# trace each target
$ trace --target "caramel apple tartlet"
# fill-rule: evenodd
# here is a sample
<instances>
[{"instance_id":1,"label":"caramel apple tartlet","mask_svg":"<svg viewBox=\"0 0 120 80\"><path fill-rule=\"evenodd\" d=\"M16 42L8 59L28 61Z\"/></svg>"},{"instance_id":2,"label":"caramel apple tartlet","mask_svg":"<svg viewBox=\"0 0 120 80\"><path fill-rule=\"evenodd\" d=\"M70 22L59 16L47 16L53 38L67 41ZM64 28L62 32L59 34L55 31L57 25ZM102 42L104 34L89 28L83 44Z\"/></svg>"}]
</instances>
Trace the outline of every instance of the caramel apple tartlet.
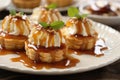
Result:
<instances>
[{"instance_id":1,"label":"caramel apple tartlet","mask_svg":"<svg viewBox=\"0 0 120 80\"><path fill-rule=\"evenodd\" d=\"M67 53L67 49L65 43L64 36L63 38L61 31L57 28L60 28L60 26L64 26L64 23L62 22L59 23L59 21L58 22L54 22L50 25L49 25L46 23L40 23L45 27L41 27L41 25L35 25L35 26L32 30L29 36L28 37L28 41L25 42L25 45L26 55L32 60L44 62L50 63L53 62L57 62L62 60L66 58ZM59 24L59 27L58 25Z\"/></svg>"},{"instance_id":2,"label":"caramel apple tartlet","mask_svg":"<svg viewBox=\"0 0 120 80\"><path fill-rule=\"evenodd\" d=\"M78 50L90 50L94 49L97 38L98 33L97 35L97 33L93 28L92 22L88 19L83 16L85 16L84 14L82 15L79 14L77 9L73 7L71 7L70 9L69 7L68 14L71 18L66 22L66 27L65 27L60 31L62 31L64 36L65 36L67 46L69 47L67 48Z\"/></svg>"},{"instance_id":3,"label":"caramel apple tartlet","mask_svg":"<svg viewBox=\"0 0 120 80\"><path fill-rule=\"evenodd\" d=\"M56 8L55 10L56 6L57 5L51 4L51 5L45 6L46 7L41 6L37 8L34 9L32 15L31 16L31 20L38 23L41 22L47 22L48 24L54 21L59 21L63 19L61 19L62 17L60 13Z\"/></svg>"},{"instance_id":4,"label":"caramel apple tartlet","mask_svg":"<svg viewBox=\"0 0 120 80\"><path fill-rule=\"evenodd\" d=\"M29 20L26 15L21 14L23 13L18 13L14 12L4 18L2 22L2 28L0 32L0 43L2 47L9 50L13 50L24 49L24 43L26 39L27 41L27 36L29 35L30 31L30 29L31 25Z\"/></svg>"},{"instance_id":5,"label":"caramel apple tartlet","mask_svg":"<svg viewBox=\"0 0 120 80\"><path fill-rule=\"evenodd\" d=\"M73 0L47 0L48 5L49 4L53 4L51 3L57 4L58 7L63 7L68 6L72 4Z\"/></svg>"},{"instance_id":6,"label":"caramel apple tartlet","mask_svg":"<svg viewBox=\"0 0 120 80\"><path fill-rule=\"evenodd\" d=\"M41 0L12 0L13 4L17 7L19 8L30 9L37 7L40 5Z\"/></svg>"}]
</instances>

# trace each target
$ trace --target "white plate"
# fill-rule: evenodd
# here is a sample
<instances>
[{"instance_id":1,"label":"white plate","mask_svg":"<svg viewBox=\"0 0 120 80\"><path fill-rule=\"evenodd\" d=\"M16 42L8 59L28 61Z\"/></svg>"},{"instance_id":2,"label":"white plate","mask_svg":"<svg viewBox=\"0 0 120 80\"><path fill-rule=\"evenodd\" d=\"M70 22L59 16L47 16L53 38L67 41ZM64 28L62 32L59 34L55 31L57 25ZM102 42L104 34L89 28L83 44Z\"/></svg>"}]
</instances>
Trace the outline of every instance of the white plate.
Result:
<instances>
[{"instance_id":1,"label":"white plate","mask_svg":"<svg viewBox=\"0 0 120 80\"><path fill-rule=\"evenodd\" d=\"M0 11L1 11L7 7L10 3L11 0L0 0Z\"/></svg>"},{"instance_id":2,"label":"white plate","mask_svg":"<svg viewBox=\"0 0 120 80\"><path fill-rule=\"evenodd\" d=\"M96 0L91 0L88 2L81 2L81 5L79 7L80 13L85 14L83 13L88 14L90 15L88 15L88 19L89 18L95 21L105 24L112 26L120 26L120 21L119 23L120 19L120 16L106 16L98 15L90 14L84 9L84 7L94 3ZM113 2L112 0L111 3L112 5L120 8L120 4L119 6L120 2L120 1L118 2L117 0ZM104 0L100 0L103 1L104 3L107 1Z\"/></svg>"},{"instance_id":3,"label":"white plate","mask_svg":"<svg viewBox=\"0 0 120 80\"><path fill-rule=\"evenodd\" d=\"M10 55L0 56L0 68L3 69L4 69L17 72L32 74L36 74L49 75L59 75L66 74L79 73L88 71L103 67L108 65L114 62L119 59L120 59L120 33L117 31L113 29L112 28L99 23L96 23L95 21L94 26L96 30L99 34L99 37L104 38L106 42L107 46L109 46L109 50L107 50L105 51L105 55L101 57L98 57L87 55L76 56L76 58L80 59L80 61L77 65L77 66L71 68L63 69L54 69L56 68L50 69L34 70L30 68L26 67L21 63L17 62L11 62L10 58L18 56L14 54L12 56L12 54Z\"/></svg>"},{"instance_id":4,"label":"white plate","mask_svg":"<svg viewBox=\"0 0 120 80\"><path fill-rule=\"evenodd\" d=\"M11 5L10 3L9 7L5 8L8 10L13 10L20 11L28 13L32 13L33 9L24 9L15 7L11 1ZM72 4L69 6L58 8L56 8L60 11L65 11L71 6L73 6L78 7L80 2L79 0L73 0L73 4ZM43 0L41 4L41 5L45 5L46 4L45 0Z\"/></svg>"}]
</instances>

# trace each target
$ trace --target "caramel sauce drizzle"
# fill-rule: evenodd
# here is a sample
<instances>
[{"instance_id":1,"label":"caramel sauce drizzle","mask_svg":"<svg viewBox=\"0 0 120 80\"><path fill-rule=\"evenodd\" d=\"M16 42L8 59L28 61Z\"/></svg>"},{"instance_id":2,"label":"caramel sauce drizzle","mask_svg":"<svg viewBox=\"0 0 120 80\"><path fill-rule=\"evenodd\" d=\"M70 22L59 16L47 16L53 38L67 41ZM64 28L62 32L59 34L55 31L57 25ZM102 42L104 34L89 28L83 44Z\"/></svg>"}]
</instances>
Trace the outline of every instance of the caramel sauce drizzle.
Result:
<instances>
[{"instance_id":1,"label":"caramel sauce drizzle","mask_svg":"<svg viewBox=\"0 0 120 80\"><path fill-rule=\"evenodd\" d=\"M8 24L8 30L6 31L10 32L10 24ZM11 24L12 21L12 18L9 20ZM4 24L4 23L3 22L3 24Z\"/></svg>"},{"instance_id":2,"label":"caramel sauce drizzle","mask_svg":"<svg viewBox=\"0 0 120 80\"><path fill-rule=\"evenodd\" d=\"M50 18L50 23L54 21L54 16L52 11L48 12L49 15L51 15Z\"/></svg>"},{"instance_id":3,"label":"caramel sauce drizzle","mask_svg":"<svg viewBox=\"0 0 120 80\"><path fill-rule=\"evenodd\" d=\"M29 24L30 24L28 20L26 19L22 19L22 17L20 16L9 16L5 17L6 18L2 21L2 28L3 30L5 26L3 24L6 24L6 19L9 18L10 18L8 21L9 24L7 26L7 32L9 33L11 31L10 26L11 23L15 25L14 26L16 25L20 33L20 35L22 35L24 31L24 26L23 28L24 25L23 24L24 22L26 26L27 24L27 26L30 31Z\"/></svg>"},{"instance_id":4,"label":"caramel sauce drizzle","mask_svg":"<svg viewBox=\"0 0 120 80\"><path fill-rule=\"evenodd\" d=\"M39 21L42 22L46 22L47 20L47 14L45 10L42 10L41 16L42 15L41 17L40 15Z\"/></svg>"},{"instance_id":5,"label":"caramel sauce drizzle","mask_svg":"<svg viewBox=\"0 0 120 80\"><path fill-rule=\"evenodd\" d=\"M63 60L59 62L51 63L37 62L32 60L28 58L25 52L26 51L11 51L3 49L1 49L0 52L0 56L2 56L10 54L18 54L19 57L13 58L11 58L11 61L14 62L19 62L23 63L24 66L37 70L43 69L44 68L49 69L54 68L63 69L72 67L76 66L77 63L79 63L79 60L72 57L70 57L67 59Z\"/></svg>"},{"instance_id":6,"label":"caramel sauce drizzle","mask_svg":"<svg viewBox=\"0 0 120 80\"><path fill-rule=\"evenodd\" d=\"M39 70L40 69L44 68L49 69L54 68L63 69L72 67L76 66L76 64L80 61L78 59L72 58L66 59L59 62L51 63L37 62L33 61L28 58L27 57L25 54L26 53L21 53L17 54L21 56L19 57L10 59L14 62L21 62L22 63L27 67Z\"/></svg>"},{"instance_id":7,"label":"caramel sauce drizzle","mask_svg":"<svg viewBox=\"0 0 120 80\"><path fill-rule=\"evenodd\" d=\"M35 69L39 70L37 69L42 69L44 67L47 69L56 68L63 69L72 67L76 66L76 64L80 62L79 60L72 57L68 57L68 59L63 60L59 62L51 63L37 62L30 59L29 59L25 53L25 51L20 52L18 51L9 51L2 48L1 47L0 54L1 55L5 55L10 54L12 53L20 55L18 56L20 57L12 58L10 59L14 62L20 62L22 63L27 67ZM86 54L90 54L95 55L94 50L90 51L82 51L78 50L74 51L75 50L69 50L70 53L74 53L81 54L85 53ZM36 51L43 51L41 50L46 51L50 51L54 49L58 49L57 48L53 48L45 49L44 47L40 47L40 46L38 47L42 49ZM52 34L49 35L51 35L48 41L49 46L52 41L53 44L54 40L53 34L54 35L52 31ZM79 25L81 26L81 23L78 23L76 24L77 26L79 31L82 31L81 27L79 27L78 26ZM36 39L37 37L37 34L41 33L40 32L39 30L36 34L36 35L32 36ZM6 35L4 36L10 38L14 36L6 34L4 34ZM107 49L107 47L104 47L99 50L101 51ZM25 38L23 37L18 37L20 38L16 37L18 39ZM103 54L104 53L100 54L97 56L105 55ZM62 37L61 32L60 33L59 31L60 37ZM45 38L44 37L42 42L47 39ZM64 45L63 45L59 48L64 48ZM100 45L96 45L99 46L101 47L102 44ZM20 24L20 22L17 23ZM72 24L70 23L69 23L67 24ZM87 22L86 25L88 25ZM87 31L89 34L88 30ZM1 31L0 34L2 33ZM88 28L87 26L86 28ZM51 38L53 39L50 39Z\"/></svg>"},{"instance_id":8,"label":"caramel sauce drizzle","mask_svg":"<svg viewBox=\"0 0 120 80\"><path fill-rule=\"evenodd\" d=\"M54 10L55 9L51 10L48 10L45 8L44 7L41 11L41 16L39 16L39 21L42 22L47 22L51 23L51 22L55 21L54 18L55 17L57 17L58 20L60 20L59 12ZM49 17L49 18L48 19L48 17Z\"/></svg>"},{"instance_id":9,"label":"caramel sauce drizzle","mask_svg":"<svg viewBox=\"0 0 120 80\"><path fill-rule=\"evenodd\" d=\"M81 62L77 59L72 57L68 57L68 59L63 60L59 62L51 63L37 62L32 60L27 57L27 55L26 55L24 50L22 51L12 51L6 50L2 48L0 50L0 56L11 54L18 54L19 56L20 57L12 58L11 57L12 62L19 62L23 63L24 66L37 70L43 69L44 68L49 69L54 68L63 69L73 67L77 65L77 63ZM95 55L94 50L94 49L90 51L85 51L75 50L69 49L68 52L69 50L69 54L75 54L79 55L86 54L92 55L99 57L104 55L104 53L96 55ZM51 48L47 49L43 47L41 47L36 51L43 51L41 50L45 51L49 51L48 52L54 49L58 49L56 48ZM100 49L100 51L108 49L107 47L104 47ZM99 42L97 46L99 46L101 47L102 45L103 44L99 45ZM63 45L59 48L64 48L64 45Z\"/></svg>"},{"instance_id":10,"label":"caramel sauce drizzle","mask_svg":"<svg viewBox=\"0 0 120 80\"><path fill-rule=\"evenodd\" d=\"M50 46L54 46L55 42L55 36L57 32L60 38L60 43L62 43L62 34L60 30L55 30L57 31L50 29L46 29L45 31L45 29L41 27L41 28L38 29L36 28L37 29L35 33L34 31L34 35L33 33L32 37L34 40L34 45L38 44L39 43L41 44L39 45L45 46L47 41L48 44L48 48ZM39 35L41 35L39 40L38 42ZM48 38L48 42L47 40ZM47 37L48 36L50 37Z\"/></svg>"},{"instance_id":11,"label":"caramel sauce drizzle","mask_svg":"<svg viewBox=\"0 0 120 80\"><path fill-rule=\"evenodd\" d=\"M54 35L52 36L53 35L49 35L48 44L49 47L51 43L53 46L54 44Z\"/></svg>"},{"instance_id":12,"label":"caramel sauce drizzle","mask_svg":"<svg viewBox=\"0 0 120 80\"><path fill-rule=\"evenodd\" d=\"M90 28L91 24L90 26L89 21L85 20L84 19L84 23L86 30L87 34L90 35L91 34L90 32Z\"/></svg>"},{"instance_id":13,"label":"caramel sauce drizzle","mask_svg":"<svg viewBox=\"0 0 120 80\"><path fill-rule=\"evenodd\" d=\"M20 20L16 20L15 24L19 27L16 28L19 28L20 34L23 34L23 30L24 30L22 27L22 21Z\"/></svg>"},{"instance_id":14,"label":"caramel sauce drizzle","mask_svg":"<svg viewBox=\"0 0 120 80\"><path fill-rule=\"evenodd\" d=\"M103 15L101 14L108 13L112 13L112 15L117 16L117 13L111 9L111 5L109 3L103 7L99 7L95 4L93 4L91 5L96 5L94 6L98 8L98 10L95 10L94 7L93 8L90 4L90 6L86 6L85 9L89 10L92 14Z\"/></svg>"},{"instance_id":15,"label":"caramel sauce drizzle","mask_svg":"<svg viewBox=\"0 0 120 80\"><path fill-rule=\"evenodd\" d=\"M70 27L74 25L75 24L76 29L77 27L77 34L80 35L82 34L83 28L84 27L87 34L90 35L90 25L92 24L88 23L87 19L80 19L82 20L75 18L71 18L66 24L67 27Z\"/></svg>"},{"instance_id":16,"label":"caramel sauce drizzle","mask_svg":"<svg viewBox=\"0 0 120 80\"><path fill-rule=\"evenodd\" d=\"M5 38L9 39L13 38L11 39L23 39L27 40L27 37L22 35L14 36L16 35L11 35L2 31L0 31L0 36Z\"/></svg>"},{"instance_id":17,"label":"caramel sauce drizzle","mask_svg":"<svg viewBox=\"0 0 120 80\"><path fill-rule=\"evenodd\" d=\"M37 44L38 40L37 42L37 36L42 32L38 31L33 34L35 35L32 35L32 36L34 40L34 44Z\"/></svg>"},{"instance_id":18,"label":"caramel sauce drizzle","mask_svg":"<svg viewBox=\"0 0 120 80\"><path fill-rule=\"evenodd\" d=\"M77 31L78 34L81 34L83 30L82 27L82 22L81 21L77 21L76 23Z\"/></svg>"},{"instance_id":19,"label":"caramel sauce drizzle","mask_svg":"<svg viewBox=\"0 0 120 80\"><path fill-rule=\"evenodd\" d=\"M95 47L91 50L77 50L69 49L68 51L69 53L73 53L78 55L87 54L92 55L98 57L105 55L106 54L102 51L107 50L108 50L108 48L105 43L104 39L101 38L96 41L100 41L95 43ZM79 37L80 37L80 36L79 35ZM81 37L82 37L82 36L81 35Z\"/></svg>"}]
</instances>

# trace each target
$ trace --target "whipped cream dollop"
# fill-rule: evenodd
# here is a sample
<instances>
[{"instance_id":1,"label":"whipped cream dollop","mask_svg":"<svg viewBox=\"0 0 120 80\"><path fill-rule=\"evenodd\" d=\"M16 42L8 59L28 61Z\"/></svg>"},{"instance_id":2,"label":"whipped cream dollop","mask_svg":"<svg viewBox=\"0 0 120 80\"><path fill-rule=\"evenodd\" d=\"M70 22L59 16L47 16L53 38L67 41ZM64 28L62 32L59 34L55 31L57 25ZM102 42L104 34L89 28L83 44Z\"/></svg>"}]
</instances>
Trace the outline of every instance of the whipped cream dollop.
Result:
<instances>
[{"instance_id":1,"label":"whipped cream dollop","mask_svg":"<svg viewBox=\"0 0 120 80\"><path fill-rule=\"evenodd\" d=\"M19 14L14 15L10 15L5 17L2 22L2 31L3 31L11 35L19 35L28 36L30 32L30 29L31 25L29 20L26 15L22 15L18 13Z\"/></svg>"},{"instance_id":2,"label":"whipped cream dollop","mask_svg":"<svg viewBox=\"0 0 120 80\"><path fill-rule=\"evenodd\" d=\"M63 42L64 45L65 41L60 30L46 29L42 27L39 25L35 25L35 26L32 30L29 36L28 37L28 41L29 43L34 45L38 47L41 46L46 47L44 48L53 47L60 47Z\"/></svg>"},{"instance_id":3,"label":"whipped cream dollop","mask_svg":"<svg viewBox=\"0 0 120 80\"><path fill-rule=\"evenodd\" d=\"M31 16L31 20L33 20L33 21L38 23L41 22L45 22L49 24L50 23L56 21L60 21L62 17L61 16L60 12L56 9L48 9L44 7L43 7L39 6L41 7L36 8L33 10L33 14Z\"/></svg>"},{"instance_id":4,"label":"whipped cream dollop","mask_svg":"<svg viewBox=\"0 0 120 80\"><path fill-rule=\"evenodd\" d=\"M71 35L75 35L88 36L92 36L96 33L94 29L93 28L92 22L88 19L87 18L81 19L77 19L76 17L72 17L74 18L70 18L66 23L66 26L62 32L66 35L69 35L67 36Z\"/></svg>"}]
</instances>

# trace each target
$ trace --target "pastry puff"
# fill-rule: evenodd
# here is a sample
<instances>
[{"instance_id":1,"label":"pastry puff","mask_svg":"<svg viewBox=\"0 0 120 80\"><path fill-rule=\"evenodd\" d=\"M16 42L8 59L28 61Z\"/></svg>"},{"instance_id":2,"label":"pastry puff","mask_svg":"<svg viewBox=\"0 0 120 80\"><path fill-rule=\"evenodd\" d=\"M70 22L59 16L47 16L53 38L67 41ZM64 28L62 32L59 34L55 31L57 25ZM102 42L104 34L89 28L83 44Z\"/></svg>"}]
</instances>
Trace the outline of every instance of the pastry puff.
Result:
<instances>
[{"instance_id":1,"label":"pastry puff","mask_svg":"<svg viewBox=\"0 0 120 80\"><path fill-rule=\"evenodd\" d=\"M2 47L8 50L19 50L24 49L25 44L23 43L28 39L26 37L22 37L22 39L20 36L16 37L17 36L12 36L12 38L9 38L8 36L8 38L0 35L0 43Z\"/></svg>"},{"instance_id":2,"label":"pastry puff","mask_svg":"<svg viewBox=\"0 0 120 80\"><path fill-rule=\"evenodd\" d=\"M66 22L66 26L62 29L61 30L63 34L65 37L66 43L68 47L68 48L78 50L90 50L94 49L95 45L98 35L98 34L93 27L92 22L91 20L90 22L90 20L86 18L82 19L78 19L74 17L72 18L71 18Z\"/></svg>"},{"instance_id":3,"label":"pastry puff","mask_svg":"<svg viewBox=\"0 0 120 80\"><path fill-rule=\"evenodd\" d=\"M67 52L66 54L67 50L65 47L61 48L56 48L49 50L49 48L41 48L40 50L40 48L37 50L34 49L28 46L29 45L28 42L25 42L25 46L26 54L31 60L37 61L40 62L38 61L44 62L51 63L60 61L67 58L66 55L67 57Z\"/></svg>"},{"instance_id":4,"label":"pastry puff","mask_svg":"<svg viewBox=\"0 0 120 80\"><path fill-rule=\"evenodd\" d=\"M97 33L94 37L90 36L89 37L85 37L81 36L77 37L72 36L66 37L66 43L68 47L68 48L76 50L93 50L94 49L97 38Z\"/></svg>"},{"instance_id":5,"label":"pastry puff","mask_svg":"<svg viewBox=\"0 0 120 80\"><path fill-rule=\"evenodd\" d=\"M25 48L26 54L31 60L44 62L51 63L60 61L66 59L68 54L67 51L67 49L64 38L62 35L60 30L56 30L47 28L44 28L39 25L35 25L35 26L31 31L27 41L25 41Z\"/></svg>"},{"instance_id":6,"label":"pastry puff","mask_svg":"<svg viewBox=\"0 0 120 80\"><path fill-rule=\"evenodd\" d=\"M19 13L18 13L14 15L11 15L11 14L5 17L2 21L1 26L2 24L1 28L2 27L0 31L0 43L2 47L9 50L13 50L24 49L25 44L24 43L27 39L28 36L30 32L31 24L29 20L26 15L23 15Z\"/></svg>"}]
</instances>

